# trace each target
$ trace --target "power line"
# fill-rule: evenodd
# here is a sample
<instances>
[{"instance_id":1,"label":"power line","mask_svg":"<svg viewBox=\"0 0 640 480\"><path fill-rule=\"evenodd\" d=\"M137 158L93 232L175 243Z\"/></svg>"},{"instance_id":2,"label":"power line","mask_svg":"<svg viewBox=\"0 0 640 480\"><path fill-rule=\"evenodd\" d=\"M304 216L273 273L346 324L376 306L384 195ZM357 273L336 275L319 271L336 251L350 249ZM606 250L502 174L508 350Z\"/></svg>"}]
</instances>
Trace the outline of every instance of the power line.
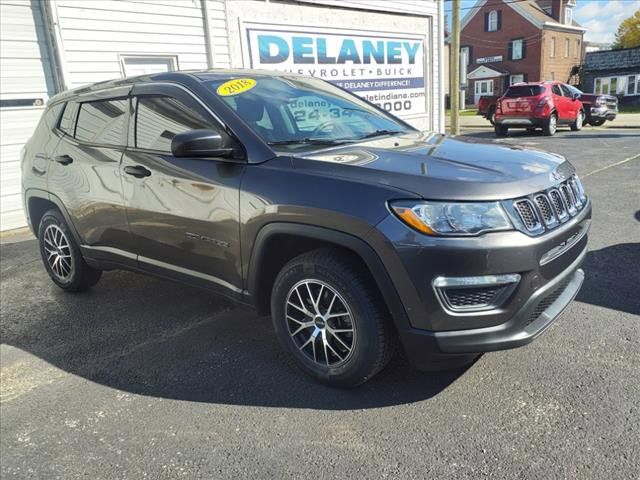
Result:
<instances>
[{"instance_id":1,"label":"power line","mask_svg":"<svg viewBox=\"0 0 640 480\"><path fill-rule=\"evenodd\" d=\"M531 0L509 0L507 1L503 1L502 4L512 4L517 3L528 2ZM468 7L460 8L461 12L463 10L469 10L479 8L481 8L477 6L470 6L472 7ZM446 3L450 3L452 1L450 0L445 0ZM499 6L499 3L496 3L495 6Z\"/></svg>"}]
</instances>

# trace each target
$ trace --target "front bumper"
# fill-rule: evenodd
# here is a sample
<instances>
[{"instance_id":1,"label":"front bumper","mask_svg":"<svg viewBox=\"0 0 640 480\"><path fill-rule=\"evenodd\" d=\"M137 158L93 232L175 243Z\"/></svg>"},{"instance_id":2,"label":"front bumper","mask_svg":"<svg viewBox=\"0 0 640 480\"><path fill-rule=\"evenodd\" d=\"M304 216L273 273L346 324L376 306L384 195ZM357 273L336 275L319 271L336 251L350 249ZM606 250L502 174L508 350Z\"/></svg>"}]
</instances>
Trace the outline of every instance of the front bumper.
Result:
<instances>
[{"instance_id":1,"label":"front bumper","mask_svg":"<svg viewBox=\"0 0 640 480\"><path fill-rule=\"evenodd\" d=\"M584 272L579 268L586 254L586 247L577 259L561 274L534 293L531 297L512 319L505 323L491 327L477 329L441 332L431 332L440 350L445 353L471 353L491 351L513 348L528 344L544 331L562 312L576 296L584 280Z\"/></svg>"},{"instance_id":2,"label":"front bumper","mask_svg":"<svg viewBox=\"0 0 640 480\"><path fill-rule=\"evenodd\" d=\"M580 265L585 257L592 206L589 201L584 208L568 222L543 235L531 237L519 232L499 232L468 238L438 238L409 233L399 220L390 218L380 226L393 245L407 275L406 279L397 276L393 279L408 317L409 326L396 325L410 363L421 369L435 369L440 362L444 364L484 352L517 347L529 343L544 331L571 301L580 289L584 278ZM432 281L438 277L456 277L519 274L520 280L503 304L486 311L456 312L448 311L434 290Z\"/></svg>"},{"instance_id":3,"label":"front bumper","mask_svg":"<svg viewBox=\"0 0 640 480\"><path fill-rule=\"evenodd\" d=\"M608 107L591 107L590 110L590 118L604 119L609 121L614 120L618 112L617 110L606 108Z\"/></svg>"}]
</instances>

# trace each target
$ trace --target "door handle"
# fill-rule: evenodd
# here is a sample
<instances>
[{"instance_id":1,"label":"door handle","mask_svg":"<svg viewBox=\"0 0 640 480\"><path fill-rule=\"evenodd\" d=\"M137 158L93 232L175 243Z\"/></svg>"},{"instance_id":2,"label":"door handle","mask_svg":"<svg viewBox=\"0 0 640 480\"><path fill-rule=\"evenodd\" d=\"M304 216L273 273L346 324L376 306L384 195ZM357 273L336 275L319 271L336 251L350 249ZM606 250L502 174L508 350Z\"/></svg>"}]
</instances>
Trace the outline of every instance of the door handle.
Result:
<instances>
[{"instance_id":1,"label":"door handle","mask_svg":"<svg viewBox=\"0 0 640 480\"><path fill-rule=\"evenodd\" d=\"M54 160L58 163L59 163L66 166L67 165L71 164L73 162L73 158L68 155L62 155L60 156L56 156Z\"/></svg>"},{"instance_id":2,"label":"door handle","mask_svg":"<svg viewBox=\"0 0 640 480\"><path fill-rule=\"evenodd\" d=\"M125 166L124 169L125 173L133 176L137 178L142 178L147 177L151 175L151 171L144 167L139 165L135 165L137 166Z\"/></svg>"}]
</instances>

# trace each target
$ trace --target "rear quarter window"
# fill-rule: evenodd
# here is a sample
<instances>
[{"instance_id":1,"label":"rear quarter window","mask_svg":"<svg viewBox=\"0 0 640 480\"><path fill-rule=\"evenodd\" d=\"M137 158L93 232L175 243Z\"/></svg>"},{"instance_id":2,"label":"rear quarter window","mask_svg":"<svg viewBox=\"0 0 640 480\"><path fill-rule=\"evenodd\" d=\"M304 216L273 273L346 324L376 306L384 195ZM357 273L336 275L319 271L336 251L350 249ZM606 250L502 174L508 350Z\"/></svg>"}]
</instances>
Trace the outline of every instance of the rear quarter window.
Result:
<instances>
[{"instance_id":1,"label":"rear quarter window","mask_svg":"<svg viewBox=\"0 0 640 480\"><path fill-rule=\"evenodd\" d=\"M73 137L75 134L75 130L77 115L77 104L74 102L68 102L65 106L58 128L63 132Z\"/></svg>"},{"instance_id":2,"label":"rear quarter window","mask_svg":"<svg viewBox=\"0 0 640 480\"><path fill-rule=\"evenodd\" d=\"M537 85L525 85L523 86L515 86L509 87L506 93L505 92L505 97L511 98L522 97L531 97L541 95L544 91L544 87Z\"/></svg>"}]
</instances>

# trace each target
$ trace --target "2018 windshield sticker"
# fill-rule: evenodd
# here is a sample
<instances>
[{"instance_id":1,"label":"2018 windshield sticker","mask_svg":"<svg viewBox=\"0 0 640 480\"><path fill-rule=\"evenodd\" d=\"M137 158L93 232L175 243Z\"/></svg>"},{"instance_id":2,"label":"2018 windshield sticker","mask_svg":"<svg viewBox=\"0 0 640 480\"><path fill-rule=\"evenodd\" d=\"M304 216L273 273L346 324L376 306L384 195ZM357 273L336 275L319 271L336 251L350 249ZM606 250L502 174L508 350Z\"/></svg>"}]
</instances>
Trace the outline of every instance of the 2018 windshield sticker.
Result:
<instances>
[{"instance_id":1,"label":"2018 windshield sticker","mask_svg":"<svg viewBox=\"0 0 640 480\"><path fill-rule=\"evenodd\" d=\"M233 96L244 93L249 90L256 86L257 83L256 80L249 78L240 78L231 80L224 83L217 88L216 93L220 96Z\"/></svg>"}]
</instances>

